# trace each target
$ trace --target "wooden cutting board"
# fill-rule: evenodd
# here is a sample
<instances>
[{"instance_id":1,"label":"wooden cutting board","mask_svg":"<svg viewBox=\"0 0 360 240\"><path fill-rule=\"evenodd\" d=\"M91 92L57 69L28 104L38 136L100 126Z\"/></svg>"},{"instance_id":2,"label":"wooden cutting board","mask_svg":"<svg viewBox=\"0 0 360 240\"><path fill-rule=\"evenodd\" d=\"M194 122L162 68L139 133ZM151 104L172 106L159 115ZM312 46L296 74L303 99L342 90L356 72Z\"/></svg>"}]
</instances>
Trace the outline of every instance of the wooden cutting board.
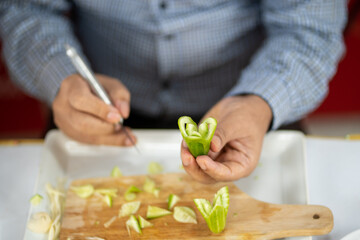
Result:
<instances>
[{"instance_id":1,"label":"wooden cutting board","mask_svg":"<svg viewBox=\"0 0 360 240\"><path fill-rule=\"evenodd\" d=\"M131 239L235 239L248 240L275 239L293 236L323 235L330 232L333 227L333 216L331 211L324 206L308 205L282 205L266 203L252 198L240 190L232 183L220 183L208 185L204 185L193 180L187 175L182 173L178 174L167 174L154 175L150 176L161 190L158 198L144 191L138 194L136 200L141 201L141 206L136 215L146 216L147 205L153 205L167 209L167 196L172 193L177 194L181 199L177 206L189 206L196 212L198 224L179 223L173 219L172 215L150 220L155 226L143 229L142 236L132 230L130 237L124 225L128 217L118 218L106 229L103 224L113 217L118 215L121 205L126 202L123 195L127 188L132 185L142 188L146 176L136 176L116 178L97 178L72 181L72 186L78 186L91 183L95 188L118 188L118 197L114 198L113 207L109 207L97 196L93 196L87 199L82 199L75 195L72 191L68 191L60 236L60 240L92 239L87 237L98 237L108 240ZM230 203L225 230L219 234L211 233L199 211L197 210L193 201L194 198L204 198L212 201L214 194L225 185L229 186L230 198Z\"/></svg>"}]
</instances>

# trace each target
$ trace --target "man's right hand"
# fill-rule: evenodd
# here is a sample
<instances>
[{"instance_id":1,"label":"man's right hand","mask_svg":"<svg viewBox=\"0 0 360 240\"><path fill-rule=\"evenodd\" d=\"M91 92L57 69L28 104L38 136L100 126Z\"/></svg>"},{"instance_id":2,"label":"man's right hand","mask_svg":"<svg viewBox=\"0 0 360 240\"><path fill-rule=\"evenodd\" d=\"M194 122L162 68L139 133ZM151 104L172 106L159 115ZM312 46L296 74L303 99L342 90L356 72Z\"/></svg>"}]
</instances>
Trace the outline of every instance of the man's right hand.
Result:
<instances>
[{"instance_id":1,"label":"man's right hand","mask_svg":"<svg viewBox=\"0 0 360 240\"><path fill-rule=\"evenodd\" d=\"M52 106L55 124L68 136L78 141L91 144L102 144L109 145L132 146L131 141L127 138L123 131L115 131L114 124L120 121L121 117L125 119L128 118L130 111L130 93L126 88L119 80L102 75L96 75L102 85L109 95L115 107L106 104L92 92L86 81L77 74L73 74L63 80L58 93L53 102ZM134 142L136 142L136 138L129 129L127 129Z\"/></svg>"}]
</instances>

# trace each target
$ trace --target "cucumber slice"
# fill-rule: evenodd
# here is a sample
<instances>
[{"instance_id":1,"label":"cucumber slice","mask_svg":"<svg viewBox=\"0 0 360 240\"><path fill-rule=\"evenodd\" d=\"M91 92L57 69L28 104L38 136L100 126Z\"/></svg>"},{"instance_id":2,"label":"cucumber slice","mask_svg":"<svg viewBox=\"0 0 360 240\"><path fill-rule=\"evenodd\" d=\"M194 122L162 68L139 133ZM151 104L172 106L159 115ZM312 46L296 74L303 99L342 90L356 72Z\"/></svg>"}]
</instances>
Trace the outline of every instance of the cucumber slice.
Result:
<instances>
[{"instance_id":1,"label":"cucumber slice","mask_svg":"<svg viewBox=\"0 0 360 240\"><path fill-rule=\"evenodd\" d=\"M129 219L126 222L126 226L129 234L130 236L130 232L129 228L131 228L137 232L137 233L142 234L142 231L138 221L134 215L131 215Z\"/></svg>"},{"instance_id":2,"label":"cucumber slice","mask_svg":"<svg viewBox=\"0 0 360 240\"><path fill-rule=\"evenodd\" d=\"M152 227L153 225L153 224L146 220L142 217L139 215L138 217L138 221L141 228Z\"/></svg>"},{"instance_id":3,"label":"cucumber slice","mask_svg":"<svg viewBox=\"0 0 360 240\"><path fill-rule=\"evenodd\" d=\"M111 173L111 177L120 177L124 175L122 173L118 166L116 166L112 169Z\"/></svg>"},{"instance_id":4,"label":"cucumber slice","mask_svg":"<svg viewBox=\"0 0 360 240\"><path fill-rule=\"evenodd\" d=\"M158 188L155 188L153 192L154 195L157 199L159 197L160 191Z\"/></svg>"},{"instance_id":5,"label":"cucumber slice","mask_svg":"<svg viewBox=\"0 0 360 240\"><path fill-rule=\"evenodd\" d=\"M155 197L158 197L160 192L161 191L157 188L156 187L156 183L151 179L147 177L143 186L144 191L150 193L154 194Z\"/></svg>"},{"instance_id":6,"label":"cucumber slice","mask_svg":"<svg viewBox=\"0 0 360 240\"><path fill-rule=\"evenodd\" d=\"M125 193L124 196L125 200L128 201L132 201L136 199L136 194L134 193Z\"/></svg>"},{"instance_id":7,"label":"cucumber slice","mask_svg":"<svg viewBox=\"0 0 360 240\"><path fill-rule=\"evenodd\" d=\"M123 204L119 212L119 217L122 217L131 215L136 213L140 207L141 203L140 201L133 201L135 202L131 202Z\"/></svg>"},{"instance_id":8,"label":"cucumber slice","mask_svg":"<svg viewBox=\"0 0 360 240\"><path fill-rule=\"evenodd\" d=\"M34 206L39 205L43 198L40 194L36 194L30 198L30 203Z\"/></svg>"},{"instance_id":9,"label":"cucumber slice","mask_svg":"<svg viewBox=\"0 0 360 240\"><path fill-rule=\"evenodd\" d=\"M176 204L180 199L180 197L174 194L170 194L168 198L168 210L171 210Z\"/></svg>"},{"instance_id":10,"label":"cucumber slice","mask_svg":"<svg viewBox=\"0 0 360 240\"><path fill-rule=\"evenodd\" d=\"M124 195L126 201L131 201L135 199L136 197L136 193L141 192L141 190L135 186L131 185L126 191Z\"/></svg>"},{"instance_id":11,"label":"cucumber slice","mask_svg":"<svg viewBox=\"0 0 360 240\"><path fill-rule=\"evenodd\" d=\"M101 188L99 189L95 189L95 192L99 193L103 195L108 195L112 197L117 197L117 193L118 189L114 188Z\"/></svg>"},{"instance_id":12,"label":"cucumber slice","mask_svg":"<svg viewBox=\"0 0 360 240\"><path fill-rule=\"evenodd\" d=\"M148 166L148 173L151 174L158 174L163 172L163 168L162 165L157 162L150 162Z\"/></svg>"},{"instance_id":13,"label":"cucumber slice","mask_svg":"<svg viewBox=\"0 0 360 240\"><path fill-rule=\"evenodd\" d=\"M147 177L143 186L144 191L149 193L153 193L156 187L156 185L154 181Z\"/></svg>"},{"instance_id":14,"label":"cucumber slice","mask_svg":"<svg viewBox=\"0 0 360 240\"><path fill-rule=\"evenodd\" d=\"M70 187L72 188L70 189L80 197L83 198L87 198L91 196L94 192L94 187L92 185L88 184L87 185L77 186Z\"/></svg>"},{"instance_id":15,"label":"cucumber slice","mask_svg":"<svg viewBox=\"0 0 360 240\"><path fill-rule=\"evenodd\" d=\"M110 207L112 207L113 203L112 197L109 195L104 195L103 199L106 204Z\"/></svg>"},{"instance_id":16,"label":"cucumber slice","mask_svg":"<svg viewBox=\"0 0 360 240\"><path fill-rule=\"evenodd\" d=\"M172 214L172 212L165 209L154 206L150 206L149 204L147 211L147 216L145 216L149 219L157 218L160 217Z\"/></svg>"},{"instance_id":17,"label":"cucumber slice","mask_svg":"<svg viewBox=\"0 0 360 240\"><path fill-rule=\"evenodd\" d=\"M184 223L192 223L197 224L196 215L192 208L186 207L182 207L178 206L174 208L174 212L173 216L176 221Z\"/></svg>"}]
</instances>

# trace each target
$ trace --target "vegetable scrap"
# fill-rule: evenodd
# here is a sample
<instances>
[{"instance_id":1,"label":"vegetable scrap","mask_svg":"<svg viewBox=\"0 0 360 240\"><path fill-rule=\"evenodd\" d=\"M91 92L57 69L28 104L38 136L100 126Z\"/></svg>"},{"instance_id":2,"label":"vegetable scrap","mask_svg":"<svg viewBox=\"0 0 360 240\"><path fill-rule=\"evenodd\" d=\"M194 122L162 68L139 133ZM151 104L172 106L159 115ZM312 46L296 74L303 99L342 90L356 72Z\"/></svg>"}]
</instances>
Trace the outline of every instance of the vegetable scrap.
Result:
<instances>
[{"instance_id":1,"label":"vegetable scrap","mask_svg":"<svg viewBox=\"0 0 360 240\"><path fill-rule=\"evenodd\" d=\"M141 203L140 201L133 201L135 202L124 203L121 208L119 212L119 217L122 217L131 215L136 213L140 207Z\"/></svg>"},{"instance_id":2,"label":"vegetable scrap","mask_svg":"<svg viewBox=\"0 0 360 240\"><path fill-rule=\"evenodd\" d=\"M176 221L183 223L192 223L197 224L196 215L192 208L186 207L178 206L174 208L174 212L173 216Z\"/></svg>"},{"instance_id":3,"label":"vegetable scrap","mask_svg":"<svg viewBox=\"0 0 360 240\"><path fill-rule=\"evenodd\" d=\"M123 176L123 175L119 167L117 166L115 166L112 170L110 176L113 177L119 177Z\"/></svg>"},{"instance_id":4,"label":"vegetable scrap","mask_svg":"<svg viewBox=\"0 0 360 240\"><path fill-rule=\"evenodd\" d=\"M40 194L36 194L30 198L30 203L34 206L36 206L40 204L43 199L43 198Z\"/></svg>"},{"instance_id":5,"label":"vegetable scrap","mask_svg":"<svg viewBox=\"0 0 360 240\"><path fill-rule=\"evenodd\" d=\"M149 219L157 218L160 217L172 214L172 212L162 208L154 206L149 205L147 211L147 215L145 216Z\"/></svg>"},{"instance_id":6,"label":"vegetable scrap","mask_svg":"<svg viewBox=\"0 0 360 240\"><path fill-rule=\"evenodd\" d=\"M163 172L163 166L157 162L150 162L148 166L148 173L151 174L158 174Z\"/></svg>"}]
</instances>

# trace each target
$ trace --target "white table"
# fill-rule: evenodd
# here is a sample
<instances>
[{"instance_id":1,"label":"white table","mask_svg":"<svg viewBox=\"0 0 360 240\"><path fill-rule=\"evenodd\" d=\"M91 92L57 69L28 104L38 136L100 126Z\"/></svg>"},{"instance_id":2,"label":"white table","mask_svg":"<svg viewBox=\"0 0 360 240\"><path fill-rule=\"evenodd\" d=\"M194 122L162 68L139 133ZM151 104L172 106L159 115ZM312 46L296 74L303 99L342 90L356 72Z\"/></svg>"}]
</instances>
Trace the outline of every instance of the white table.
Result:
<instances>
[{"instance_id":1,"label":"white table","mask_svg":"<svg viewBox=\"0 0 360 240\"><path fill-rule=\"evenodd\" d=\"M327 206L333 211L334 217L334 228L332 232L326 236L314 237L314 240L338 240L350 232L360 228L360 141L350 141L334 139L316 138L306 138L307 178L309 188L310 204L318 204ZM39 163L43 146L40 144L21 144L12 146L6 145L0 146L0 240L18 239L22 239L27 219L28 208L29 206L28 201L32 194L39 169Z\"/></svg>"}]
</instances>

